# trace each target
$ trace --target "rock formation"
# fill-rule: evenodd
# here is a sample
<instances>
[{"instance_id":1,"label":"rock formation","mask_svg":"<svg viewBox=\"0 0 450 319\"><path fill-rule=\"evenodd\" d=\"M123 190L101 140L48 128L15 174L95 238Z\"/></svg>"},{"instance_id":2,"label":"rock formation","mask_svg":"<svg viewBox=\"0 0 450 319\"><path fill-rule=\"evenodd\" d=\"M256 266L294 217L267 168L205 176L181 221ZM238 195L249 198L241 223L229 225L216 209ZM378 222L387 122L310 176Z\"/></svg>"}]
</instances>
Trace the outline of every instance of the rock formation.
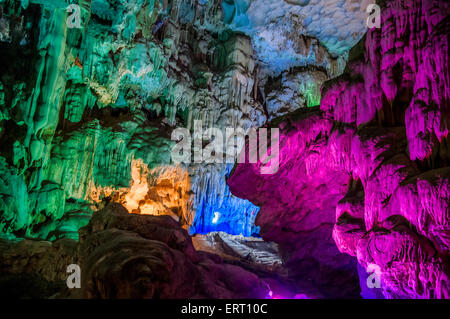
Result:
<instances>
[{"instance_id":1,"label":"rock formation","mask_svg":"<svg viewBox=\"0 0 450 319\"><path fill-rule=\"evenodd\" d=\"M204 129L214 127L224 130L228 127L246 130L252 127L261 127L268 120L302 107L317 105L320 101L320 87L324 81L342 73L346 56L335 56L317 38L302 31L298 4L282 4L292 29L283 31L288 37L283 44L278 42L278 50L284 50L282 45L289 45L290 62L277 71L273 69L273 57L266 61L267 47L256 45L258 36L250 30L243 31L227 18L229 1L131 1L84 0L79 3L80 29L67 1L15 1L5 0L1 2L0 50L5 62L1 66L0 89L0 168L3 184L0 188L0 232L10 238L26 236L51 240L64 237L77 238L77 230L87 223L91 214L112 200L124 205L131 211L149 211L149 205L159 209L151 209L156 214L175 215L192 234L221 231L249 236L259 233L254 223L258 207L231 194L225 181L233 165L194 163L172 170L173 176L188 183L179 193L176 184L162 186L177 188L166 192L182 200L169 204L151 188L144 194L145 182L135 182L133 167L151 171L156 181L174 165L170 155L174 141L170 138L174 129L183 127L193 131L195 120L202 120ZM347 4L341 9L350 18L355 18L355 27L362 36L360 10ZM314 5L314 13L327 5L322 2ZM217 212L221 216L216 224L211 222ZM332 30L325 30L321 34L325 40ZM294 37L294 27L299 27L299 37ZM244 8L240 0L232 5ZM269 75L280 80L268 81ZM248 11L250 21L255 11Z\"/></svg>"},{"instance_id":2,"label":"rock formation","mask_svg":"<svg viewBox=\"0 0 450 319\"><path fill-rule=\"evenodd\" d=\"M382 10L381 29L370 29L362 41L350 51L349 61L344 74L324 85L320 107L300 110L272 122L271 126L280 125L280 168L277 174L267 176L259 174L258 164L238 164L228 181L234 195L248 199L262 208L255 223L261 227L261 234L264 239L277 242L285 253L286 264L294 277L309 274L318 281L322 272L340 273L337 278L344 278L351 264L348 258L337 255L337 250L356 258L360 266L362 297L409 298L449 298L449 206L450 198L449 141L449 109L448 34L450 25L448 4L440 1L387 1ZM377 275L381 281L379 289L369 285Z\"/></svg>"},{"instance_id":3,"label":"rock formation","mask_svg":"<svg viewBox=\"0 0 450 319\"><path fill-rule=\"evenodd\" d=\"M449 254L449 88L448 57L449 7L445 1L377 1L382 10L381 28L366 30L367 6L375 1L321 0L0 0L0 213L0 292L15 286L14 295L24 297L151 298L263 298L268 297L351 298L397 298L448 298ZM244 134L261 127L280 128L280 167L275 175L260 175L260 165L220 161L179 163L171 157L178 140L172 133L185 128L192 138L189 150L207 152L207 146L219 137L202 131L215 128L225 136L223 147L236 139L225 135L227 129L239 130ZM79 263L83 273L82 290L66 290L66 266ZM367 282L381 277L381 288L370 289ZM225 147L213 150L214 156L224 155Z\"/></svg>"},{"instance_id":4,"label":"rock formation","mask_svg":"<svg viewBox=\"0 0 450 319\"><path fill-rule=\"evenodd\" d=\"M111 203L101 210L94 213L88 225L80 230L80 239L78 243L70 239L62 239L52 243L40 241L24 240L16 244L0 242L0 268L2 272L2 287L14 286L13 292L19 293L16 297L24 297L19 294L28 288L27 294L32 297L76 298L265 298L270 293L281 293L293 297L293 290L289 291L291 284L275 273L247 262L234 259L224 259L214 254L196 251L188 234L178 223L168 216L155 216L131 214L122 206L116 203ZM71 264L78 264L81 270L81 289L68 289L65 283L67 276L66 267Z\"/></svg>"}]
</instances>

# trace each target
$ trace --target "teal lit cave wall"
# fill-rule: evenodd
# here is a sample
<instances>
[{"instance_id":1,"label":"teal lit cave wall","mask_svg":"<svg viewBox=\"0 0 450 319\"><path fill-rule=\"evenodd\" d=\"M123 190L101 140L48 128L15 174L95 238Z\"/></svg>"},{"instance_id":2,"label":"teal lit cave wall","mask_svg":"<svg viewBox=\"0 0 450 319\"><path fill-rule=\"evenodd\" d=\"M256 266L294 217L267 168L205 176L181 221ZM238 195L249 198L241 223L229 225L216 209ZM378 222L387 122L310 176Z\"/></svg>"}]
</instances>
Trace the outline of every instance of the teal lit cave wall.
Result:
<instances>
[{"instance_id":1,"label":"teal lit cave wall","mask_svg":"<svg viewBox=\"0 0 450 319\"><path fill-rule=\"evenodd\" d=\"M0 42L0 52L4 60L1 66L0 93L0 236L8 239L25 237L52 240L64 237L78 239L78 229L87 224L93 211L98 208L86 197L91 183L97 186L128 187L130 180L130 165L133 158L140 158L150 167L170 163L171 136L146 120L148 113L157 118L165 118L166 126L181 125L177 121L181 118L184 126L192 100L193 90L168 74L169 59L178 49L173 32L157 41L152 33L152 27L167 16L167 12L155 9L157 1L133 1L136 6L129 6L130 1L99 1L81 1L84 29L71 29L66 26L67 13L64 7L72 1L16 1L0 0L3 21L17 27L17 31L4 36ZM197 207L192 233L221 230L237 234L251 235L258 232L254 222L258 208L244 200L233 197L225 184L225 191L221 195L223 200L217 200L207 189ZM211 223L216 212L221 216L217 223ZM219 181L225 182L225 175Z\"/></svg>"}]
</instances>

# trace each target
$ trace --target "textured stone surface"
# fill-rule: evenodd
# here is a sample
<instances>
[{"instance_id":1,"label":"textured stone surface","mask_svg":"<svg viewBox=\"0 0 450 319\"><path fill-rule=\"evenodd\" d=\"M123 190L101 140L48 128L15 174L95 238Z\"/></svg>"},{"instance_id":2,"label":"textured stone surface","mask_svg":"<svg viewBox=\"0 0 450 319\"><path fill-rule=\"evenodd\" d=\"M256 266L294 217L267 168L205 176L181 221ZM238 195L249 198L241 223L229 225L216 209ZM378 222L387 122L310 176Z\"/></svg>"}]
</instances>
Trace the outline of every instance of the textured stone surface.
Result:
<instances>
[{"instance_id":1,"label":"textured stone surface","mask_svg":"<svg viewBox=\"0 0 450 319\"><path fill-rule=\"evenodd\" d=\"M241 235L231 235L224 232L211 232L206 235L202 235L198 234L192 238L195 249L229 257L239 260L243 259L256 264L264 265L269 269L275 269L281 271L285 271L282 267L282 261L279 255L278 246L272 242L267 242L260 238L250 237L245 237Z\"/></svg>"},{"instance_id":2,"label":"textured stone surface","mask_svg":"<svg viewBox=\"0 0 450 319\"><path fill-rule=\"evenodd\" d=\"M366 5L372 1L295 1L238 0L210 1L80 0L82 29L72 28L67 23L69 0L0 1L0 233L5 240L4 269L12 271L2 283L12 287L19 276L32 276L37 295L53 296L62 277L49 273L64 270L59 261L70 262L64 251L72 249L75 242L59 240L65 237L80 240L78 259L86 263L90 275L82 294L91 297L169 296L232 297L259 296L261 290L248 290L249 284L259 288L265 271L233 258L222 263L205 253L194 252L181 226L192 234L222 231L235 235L256 236L278 243L291 280L296 282L294 291L313 297L358 297L358 272L363 296L448 298L449 230L448 218L449 186L448 178L449 148L448 2L442 1L382 1L381 29L370 30L363 38ZM238 165L229 181L233 195L226 182L233 169L232 164L193 164L175 167L170 158L172 130L185 126L193 133L195 120L203 120L203 128L248 128L265 126L269 120L281 129L280 171L272 176L259 176L259 165ZM94 213L112 202L123 204L127 212L165 217L114 214L94 219L79 239L78 229L88 224ZM383 288L374 291L366 288L367 268L378 266ZM270 273L265 282L272 290L280 286ZM219 241L245 251L245 247L224 237ZM184 278L187 273L202 282L195 287ZM117 268L108 268L101 258L118 263ZM50 259L54 255L58 263L44 270ZM189 263L185 274L177 260ZM144 220L150 223L147 230L138 226ZM12 248L11 241L27 238ZM287 289L281 296L292 296L291 289ZM162 276L155 279L150 273L155 271ZM32 237L54 242L31 241ZM201 268L193 260L202 260Z\"/></svg>"},{"instance_id":3,"label":"textured stone surface","mask_svg":"<svg viewBox=\"0 0 450 319\"><path fill-rule=\"evenodd\" d=\"M323 289L322 293L344 297L356 297L359 293L356 274L356 264L347 256L340 254L331 236L335 219L335 208L340 198L345 195L350 177L326 157L331 151L327 146L327 133L331 130L332 122L322 117L322 113L315 107L306 112L300 110L296 112L299 118L293 120L289 118L281 124L280 145L280 170L274 175L260 175L259 167L248 164L239 164L228 181L232 191L236 195L249 200L261 207L255 223L261 227L260 233L265 240L276 242L279 246L292 278L307 278Z\"/></svg>"},{"instance_id":4,"label":"textured stone surface","mask_svg":"<svg viewBox=\"0 0 450 319\"><path fill-rule=\"evenodd\" d=\"M151 297L168 298L188 298L203 297L222 298L234 296L247 297L264 297L267 293L265 286L257 276L238 267L221 263L197 253L194 249L190 238L185 230L180 229L177 223L168 217L143 216L130 214L120 206L110 205L103 210L95 213L89 225L82 232L80 243L80 262L85 271L82 293L84 297L95 298Z\"/></svg>"},{"instance_id":5,"label":"textured stone surface","mask_svg":"<svg viewBox=\"0 0 450 319\"><path fill-rule=\"evenodd\" d=\"M301 108L316 106L320 104L321 88L325 81L329 78L324 69L311 69L311 70L299 68L300 69L294 69L288 72L283 72L281 76L267 81L265 90L266 96L267 110L269 114L269 120L276 118Z\"/></svg>"},{"instance_id":6,"label":"textured stone surface","mask_svg":"<svg viewBox=\"0 0 450 319\"><path fill-rule=\"evenodd\" d=\"M18 243L0 242L0 268L2 272L1 288L15 285L17 290L27 286L32 288L27 294L40 293L39 297L50 297L44 294L49 290L53 297L80 298L264 298L268 296L270 289L277 294L282 293L288 297L294 295L293 286L275 272L271 272L263 267L257 267L247 262L229 258L227 260L209 253L196 251L188 234L178 223L168 216L154 216L130 214L122 205L111 203L93 215L88 225L80 230L80 239L79 244L69 238L51 242L24 240ZM65 285L66 267L75 262L81 267L81 288L68 290ZM38 290L40 281L46 283L49 288ZM29 282L21 281L28 275Z\"/></svg>"},{"instance_id":7,"label":"textured stone surface","mask_svg":"<svg viewBox=\"0 0 450 319\"><path fill-rule=\"evenodd\" d=\"M267 65L259 59L253 34L239 32L226 21L226 5L220 1L109 1L105 0L81 1L82 29L70 28L67 23L66 1L2 1L0 50L5 62L1 65L0 88L0 170L3 183L0 187L0 232L7 237L28 236L51 240L66 237L77 239L77 230L87 223L92 213L109 201L120 202L130 211L173 215L194 234L221 231L248 236L258 234L254 222L258 207L231 194L225 181L233 164L194 164L171 169L171 133L175 128L186 127L192 132L195 120L202 120L204 128L216 127L224 131L226 127L247 129L262 126L270 119L302 107L317 105L320 100L320 86L327 79L334 77L343 71L345 57L334 57L319 40L300 29L294 33L286 30L294 40L294 49L303 57L300 68L279 70L281 79L268 77ZM169 175L179 181L158 186L144 180L151 175L160 180ZM137 182L132 174L137 162L143 171L148 170L151 174L142 174ZM221 216L216 224L211 222L217 212ZM322 3L313 6L315 11Z\"/></svg>"},{"instance_id":8,"label":"textured stone surface","mask_svg":"<svg viewBox=\"0 0 450 319\"><path fill-rule=\"evenodd\" d=\"M224 21L230 25L233 29L245 32L251 36L254 43L258 58L264 63L269 73L279 73L292 67L303 66L313 63L319 65L323 62L325 66L338 69L338 65L344 66L343 59L336 63L332 62L333 58L323 49L327 48L334 57L344 54L362 37L366 30L365 21L367 17L366 12L367 5L376 1L366 0L357 2L353 1L316 0L305 1L285 0L281 1L261 0L227 0L222 2ZM324 46L311 45L309 40L298 34L311 36L319 40Z\"/></svg>"},{"instance_id":9,"label":"textured stone surface","mask_svg":"<svg viewBox=\"0 0 450 319\"><path fill-rule=\"evenodd\" d=\"M180 23L178 13L179 1L174 1L169 9L162 7L159 2L137 1L82 1L83 29L69 28L67 24L66 1L40 1L22 2L2 2L2 37L0 50L8 63L3 63L0 82L0 139L2 143L0 166L2 180L0 206L2 211L0 229L7 236L28 236L50 239L65 237L77 238L77 229L86 224L91 214L109 200L121 202L130 210L163 212L176 215L183 224L192 226L192 232L201 231L203 221L194 224L194 216L198 206L199 216L207 207L233 207L236 221L247 210L255 215L257 208L245 201L231 197L225 182L226 167L189 169L190 180L183 169L170 169L171 131L178 126L192 128L194 119L203 119L206 125L248 126L265 122L261 107L253 98L254 69L253 50L247 37L226 32L220 36L198 29L191 23ZM149 176L164 183L164 176L184 181L180 194L175 181L149 189L148 194L141 194ZM135 164L152 173L136 183L132 175ZM230 227L238 233L252 233L252 218L245 224ZM210 193L202 191L207 184L212 184Z\"/></svg>"},{"instance_id":10,"label":"textured stone surface","mask_svg":"<svg viewBox=\"0 0 450 319\"><path fill-rule=\"evenodd\" d=\"M66 271L68 265L78 263L77 244L73 239L65 238L54 242L30 240L27 239L19 241L0 240L0 295L4 298L47 298L59 296L62 292L67 292L66 279L68 275Z\"/></svg>"},{"instance_id":11,"label":"textured stone surface","mask_svg":"<svg viewBox=\"0 0 450 319\"><path fill-rule=\"evenodd\" d=\"M325 84L320 107L308 112L301 110L277 121L282 131L280 141L280 171L272 176L259 175L258 165L238 164L228 182L234 194L260 205L261 209L256 221L264 238L278 243L287 253L288 264L294 260L299 264L313 259L317 264L337 269L347 258L335 254L334 250L314 249L320 245L332 245L331 234L339 251L356 257L360 266L362 297L409 298L449 298L449 199L448 137L449 115L448 46L449 8L447 2L425 1L387 1L383 10L381 29L370 30L365 38L352 50L346 72L340 77ZM371 267L376 267L381 281L381 289L376 293L367 287L366 278ZM306 271L313 272L316 266L311 265ZM326 259L336 256L331 263Z\"/></svg>"}]
</instances>

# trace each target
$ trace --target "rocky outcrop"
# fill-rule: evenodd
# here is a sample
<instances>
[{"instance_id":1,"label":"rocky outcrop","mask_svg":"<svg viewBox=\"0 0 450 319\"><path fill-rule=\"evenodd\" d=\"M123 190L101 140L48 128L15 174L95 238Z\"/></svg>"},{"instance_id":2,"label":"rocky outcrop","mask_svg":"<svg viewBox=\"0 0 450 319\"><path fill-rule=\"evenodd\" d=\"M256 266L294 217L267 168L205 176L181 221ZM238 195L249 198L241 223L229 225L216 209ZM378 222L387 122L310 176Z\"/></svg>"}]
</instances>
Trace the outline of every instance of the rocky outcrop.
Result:
<instances>
[{"instance_id":1,"label":"rocky outcrop","mask_svg":"<svg viewBox=\"0 0 450 319\"><path fill-rule=\"evenodd\" d=\"M0 268L2 272L2 288L15 285L17 290L26 285L40 287L38 283L43 282L47 284L47 290L34 288L29 294L37 293L38 297L91 298L267 298L270 291L276 295L294 296L292 285L276 273L236 259L223 259L219 256L204 252L196 251L188 234L178 223L168 216L155 216L130 214L122 205L111 203L93 215L88 225L80 230L79 244L70 239L63 239L52 243L48 242L25 240L18 243L2 242L0 249ZM81 288L68 289L65 282L70 273L65 272L69 264L79 264L81 271ZM21 281L27 274L30 282Z\"/></svg>"},{"instance_id":2,"label":"rocky outcrop","mask_svg":"<svg viewBox=\"0 0 450 319\"><path fill-rule=\"evenodd\" d=\"M269 176L260 175L257 165L238 164L228 182L233 193L262 207L255 223L260 226L263 238L276 242L285 250L287 263L293 273L303 264L311 263L303 268L307 274L321 267L334 271L340 270L348 258L337 254L333 244L343 253L356 257L360 266L362 297L409 298L449 298L449 228L450 176L448 151L449 103L448 46L448 4L438 1L418 1L387 1L383 4L381 28L369 30L366 36L351 52L346 72L340 77L324 85L320 107L306 112L302 110L273 122L280 127L280 168L277 174ZM375 284L379 278L379 290Z\"/></svg>"},{"instance_id":3,"label":"rocky outcrop","mask_svg":"<svg viewBox=\"0 0 450 319\"><path fill-rule=\"evenodd\" d=\"M284 258L284 265L289 269L291 278L308 278L317 287L322 287L322 293L329 296L352 297L358 296L359 290L357 286L356 265L350 257L340 254L332 238L332 232L335 220L335 207L339 200L345 195L350 176L334 165L324 154L332 154L331 148L327 148L327 134L331 131L332 121L323 118L322 113L317 107L306 110L300 109L294 113L298 116L289 115L280 125L280 167L277 173L272 175L260 175L259 165L238 164L228 182L233 193L237 196L247 199L261 207L255 223L261 227L260 233L264 240L277 242Z\"/></svg>"},{"instance_id":4,"label":"rocky outcrop","mask_svg":"<svg viewBox=\"0 0 450 319\"><path fill-rule=\"evenodd\" d=\"M192 238L195 249L212 253L240 260L244 259L252 263L264 265L269 269L284 271L282 267L282 261L279 256L278 248L276 244L272 242L266 242L261 238L249 237L245 237L241 235L233 235L223 232L211 232L205 235L198 234Z\"/></svg>"},{"instance_id":5,"label":"rocky outcrop","mask_svg":"<svg viewBox=\"0 0 450 319\"><path fill-rule=\"evenodd\" d=\"M273 76L294 67L313 65L325 67L328 73L335 75L340 74L341 70L345 65L345 55L348 51L364 34L366 30L366 9L368 4L375 1L367 0L357 2L349 0L342 1L326 0L304 1L241 0L226 0L222 2L222 19L231 29L245 32L251 36L258 58L264 65L265 72Z\"/></svg>"},{"instance_id":6,"label":"rocky outcrop","mask_svg":"<svg viewBox=\"0 0 450 319\"><path fill-rule=\"evenodd\" d=\"M77 263L77 244L73 239L65 238L53 242L32 240L11 241L0 239L0 269L1 273L0 282L0 295L4 298L47 298L59 296L63 292L67 290L66 281L68 274L66 270L68 265Z\"/></svg>"},{"instance_id":7,"label":"rocky outcrop","mask_svg":"<svg viewBox=\"0 0 450 319\"><path fill-rule=\"evenodd\" d=\"M269 120L279 117L292 112L298 109L303 108L316 106L320 104L321 88L325 81L330 78L327 74L325 70L321 69L295 68L295 69L283 72L281 75L275 78L269 78L266 83L265 91L267 111L269 115Z\"/></svg>"},{"instance_id":8,"label":"rocky outcrop","mask_svg":"<svg viewBox=\"0 0 450 319\"><path fill-rule=\"evenodd\" d=\"M269 291L256 275L236 266L230 265L196 252L186 231L181 229L178 224L169 217L159 217L130 214L121 207L113 204L94 214L89 226L81 230L80 243L80 266L85 269L82 284L82 297L94 298L229 298L233 296L263 298Z\"/></svg>"}]
</instances>

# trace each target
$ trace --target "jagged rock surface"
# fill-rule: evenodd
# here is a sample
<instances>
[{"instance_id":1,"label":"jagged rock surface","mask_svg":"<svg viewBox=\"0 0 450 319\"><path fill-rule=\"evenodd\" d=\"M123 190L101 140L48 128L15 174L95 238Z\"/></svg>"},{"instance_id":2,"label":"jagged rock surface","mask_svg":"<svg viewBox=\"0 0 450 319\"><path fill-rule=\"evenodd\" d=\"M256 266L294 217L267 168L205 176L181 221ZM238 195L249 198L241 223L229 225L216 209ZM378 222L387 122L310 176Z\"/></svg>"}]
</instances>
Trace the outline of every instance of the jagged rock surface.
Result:
<instances>
[{"instance_id":1,"label":"jagged rock surface","mask_svg":"<svg viewBox=\"0 0 450 319\"><path fill-rule=\"evenodd\" d=\"M63 239L54 243L26 240L14 244L4 242L0 247L0 267L10 278L6 283L4 278L0 283L19 286L27 284L14 277L28 274L33 281L27 282L31 287L40 280L47 283L52 297L81 298L266 298L269 293L269 287L275 293L293 294L292 285L276 274L239 261L227 261L216 255L196 251L188 234L178 223L168 216L154 216L131 214L122 206L113 202L101 210L94 213L88 225L81 229L79 244L70 239ZM81 267L81 288L69 289L64 285L67 277L66 267L74 262Z\"/></svg>"},{"instance_id":2,"label":"jagged rock surface","mask_svg":"<svg viewBox=\"0 0 450 319\"><path fill-rule=\"evenodd\" d=\"M294 41L296 50L303 57L302 68L283 71L279 87L267 79L267 66L259 61L252 35L236 31L224 19L227 10L217 1L106 1L80 1L82 29L70 28L67 22L66 1L1 1L0 32L0 51L3 58L0 80L0 179L0 232L8 238L25 236L52 240L64 237L77 238L79 228L86 225L92 213L109 201L116 201L135 212L172 215L193 233L222 231L249 236L258 233L254 220L259 208L231 194L225 181L233 164L194 164L171 170L171 177L184 181L180 191L177 182L161 185L144 181L148 175L163 181L172 163L170 155L172 147L171 132L177 127L187 127L192 133L195 120L203 120L203 128L216 127L224 131L226 127L247 129L264 125L268 119L299 108L319 104L319 89L322 82L341 73L344 65L343 58L334 57L315 37L302 35ZM137 181L133 176L136 165L140 171ZM216 224L211 222L217 212L221 216ZM172 203L168 196L181 199Z\"/></svg>"},{"instance_id":3,"label":"jagged rock surface","mask_svg":"<svg viewBox=\"0 0 450 319\"><path fill-rule=\"evenodd\" d=\"M286 251L287 265L292 264L291 271L294 276L301 264L305 273L311 273L321 267L339 270L348 258L337 255L335 245L342 252L356 257L360 266L362 297L383 296L387 298L449 298L449 226L450 178L448 145L449 119L449 92L448 52L449 8L448 3L437 1L385 1L382 11L381 29L370 30L365 38L352 50L346 72L340 77L325 84L320 107L307 111L302 110L276 121L282 131L280 141L280 168L277 174L270 176L259 175L258 165L238 164L228 182L234 195L250 200L261 207L257 220L263 238L276 242ZM368 269L375 269L381 281L381 288L375 294L366 283Z\"/></svg>"}]
</instances>

